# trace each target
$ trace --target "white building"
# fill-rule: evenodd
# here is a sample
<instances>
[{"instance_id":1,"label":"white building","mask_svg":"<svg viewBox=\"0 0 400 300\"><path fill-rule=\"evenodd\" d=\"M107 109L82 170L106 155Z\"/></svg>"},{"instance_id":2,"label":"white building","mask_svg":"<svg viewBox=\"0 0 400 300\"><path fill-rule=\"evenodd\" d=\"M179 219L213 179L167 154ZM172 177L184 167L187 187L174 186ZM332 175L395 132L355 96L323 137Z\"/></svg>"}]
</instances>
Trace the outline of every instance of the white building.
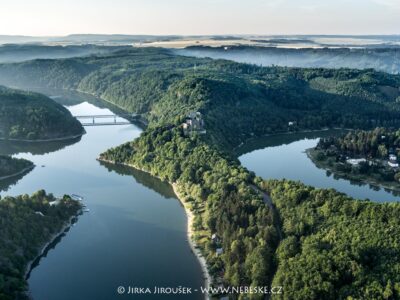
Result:
<instances>
[{"instance_id":1,"label":"white building","mask_svg":"<svg viewBox=\"0 0 400 300\"><path fill-rule=\"evenodd\" d=\"M361 159L348 159L345 161L349 164L354 165L352 166L358 165L363 162L364 162L368 161L364 158L359 158Z\"/></svg>"},{"instance_id":2,"label":"white building","mask_svg":"<svg viewBox=\"0 0 400 300\"><path fill-rule=\"evenodd\" d=\"M55 206L59 204L60 202L60 200L54 200L56 201L49 202L50 207L51 206Z\"/></svg>"}]
</instances>

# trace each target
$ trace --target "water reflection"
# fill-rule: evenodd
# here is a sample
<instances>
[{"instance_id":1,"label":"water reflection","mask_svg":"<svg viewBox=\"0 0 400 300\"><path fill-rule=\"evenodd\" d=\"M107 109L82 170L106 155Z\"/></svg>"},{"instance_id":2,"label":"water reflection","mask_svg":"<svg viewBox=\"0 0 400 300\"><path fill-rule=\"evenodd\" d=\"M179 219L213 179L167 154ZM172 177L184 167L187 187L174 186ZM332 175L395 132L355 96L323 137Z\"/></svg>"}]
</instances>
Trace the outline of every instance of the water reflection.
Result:
<instances>
[{"instance_id":1,"label":"water reflection","mask_svg":"<svg viewBox=\"0 0 400 300\"><path fill-rule=\"evenodd\" d=\"M27 170L24 172L15 176L0 180L0 192L6 191L10 188L18 183L22 178L33 170L33 168L28 170Z\"/></svg>"},{"instance_id":2,"label":"water reflection","mask_svg":"<svg viewBox=\"0 0 400 300\"><path fill-rule=\"evenodd\" d=\"M305 133L274 135L251 141L236 150L242 165L264 178L269 179L287 179L299 181L318 188L333 188L348 195L358 199L369 199L380 202L387 201L400 201L400 193L396 192L373 185L344 178L323 169L318 168L308 157L305 151L316 146L320 138L328 136L341 134L344 131L337 130L333 131L325 131Z\"/></svg>"},{"instance_id":3,"label":"water reflection","mask_svg":"<svg viewBox=\"0 0 400 300\"><path fill-rule=\"evenodd\" d=\"M4 141L0 141L0 155L13 155L21 153L29 153L33 155L42 155L61 150L80 141L81 137L75 138L62 141L40 142L28 142Z\"/></svg>"},{"instance_id":4,"label":"water reflection","mask_svg":"<svg viewBox=\"0 0 400 300\"><path fill-rule=\"evenodd\" d=\"M50 251L56 248L57 244L59 244L62 240L67 234L70 231L71 227L67 227L64 231L57 236L54 240L50 242L46 248L44 250L43 254L35 259L32 263L30 267L29 271L26 275L26 280L28 280L30 276L32 271L35 267L39 266L41 259L46 257ZM74 226L78 220L78 217L74 217L71 222L71 226Z\"/></svg>"},{"instance_id":5,"label":"water reflection","mask_svg":"<svg viewBox=\"0 0 400 300\"><path fill-rule=\"evenodd\" d=\"M65 90L53 89L35 89L34 91L44 94L48 96L58 103L65 106L74 106L86 102L90 104L98 109L106 109L114 114L119 115L124 115L128 112L111 103L103 100L93 95L88 94L76 91ZM140 128L144 130L144 123L138 122L133 123Z\"/></svg>"},{"instance_id":6,"label":"water reflection","mask_svg":"<svg viewBox=\"0 0 400 300\"><path fill-rule=\"evenodd\" d=\"M145 172L128 166L122 165L118 165L105 162L99 161L100 165L104 166L109 172L115 172L120 175L129 176L133 176L136 182L140 184L145 187L150 189L167 198L176 198L172 188L169 183L163 181Z\"/></svg>"},{"instance_id":7,"label":"water reflection","mask_svg":"<svg viewBox=\"0 0 400 300\"><path fill-rule=\"evenodd\" d=\"M296 141L307 139L315 139L325 137L334 136L338 136L342 134L347 131L340 129L335 130L327 130L307 132L303 132L283 134L270 135L259 138L253 139L246 142L246 143L235 149L235 156L241 156L245 154L256 150L261 149L268 147L287 145L292 143Z\"/></svg>"},{"instance_id":8,"label":"water reflection","mask_svg":"<svg viewBox=\"0 0 400 300\"><path fill-rule=\"evenodd\" d=\"M201 269L187 242L185 213L168 184L139 171L127 168L111 166L105 167L95 160L99 154L108 149L137 138L142 131L132 124L122 126L102 126L86 127L87 133L76 143L52 152L30 149L22 149L23 153L15 156L33 161L37 166L34 170L9 188L3 195L16 195L35 192L39 189L44 189L57 195L76 193L84 197L84 202L91 211L79 217L79 222L52 245L41 259L37 261L29 277L30 293L33 299L52 300L122 299L116 292L118 285L155 286L183 286L198 288L203 284ZM72 114L110 114L110 110L84 102L68 107ZM11 153L19 152L21 148L8 147L6 152ZM202 299L202 294L196 294L187 299ZM145 299L160 299L155 296L146 295Z\"/></svg>"}]
</instances>

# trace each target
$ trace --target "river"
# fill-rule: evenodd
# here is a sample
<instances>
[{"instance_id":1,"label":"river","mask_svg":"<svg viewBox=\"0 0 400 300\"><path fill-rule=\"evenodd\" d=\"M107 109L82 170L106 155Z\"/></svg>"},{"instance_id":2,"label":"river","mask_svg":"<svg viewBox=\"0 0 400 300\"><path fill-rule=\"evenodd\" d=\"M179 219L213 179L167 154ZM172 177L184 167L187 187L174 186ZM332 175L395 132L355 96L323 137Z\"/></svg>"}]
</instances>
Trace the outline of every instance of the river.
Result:
<instances>
[{"instance_id":1,"label":"river","mask_svg":"<svg viewBox=\"0 0 400 300\"><path fill-rule=\"evenodd\" d=\"M186 239L186 217L183 209L169 185L145 173L125 167L101 163L95 160L102 151L138 137L142 130L133 125L86 127L87 132L82 138L63 143L19 144L1 144L0 148L4 154L11 154L31 160L36 164L35 169L24 176L5 183L0 188L2 195L14 195L34 192L42 188L57 195L76 193L83 196L90 212L80 216L77 223L50 247L42 258L36 262L28 280L31 296L37 300L51 300L124 299L133 298L133 295L118 295L117 287L167 287L184 286L198 289L203 283L201 268ZM237 155L243 165L264 178L286 178L300 181L313 186L324 188L333 188L359 199L368 198L375 201L399 201L399 198L384 190L339 179L316 167L303 151L316 145L320 137L341 133L335 130L309 133L276 135L248 142L237 150ZM95 102L83 102L67 106L74 115L96 114L112 114L110 110ZM147 295L134 295L135 299L159 299L160 295ZM188 299L202 299L203 295L195 292Z\"/></svg>"},{"instance_id":2,"label":"river","mask_svg":"<svg viewBox=\"0 0 400 300\"><path fill-rule=\"evenodd\" d=\"M83 196L90 212L80 216L76 224L52 246L36 264L29 277L29 290L32 297L37 300L140 299L159 299L161 295L118 295L117 287L171 287L184 286L198 289L204 284L200 266L187 241L185 212L169 185L142 172L121 167L107 166L96 161L99 154L107 149L138 137L142 130L133 124L121 126L108 126L86 127L87 133L80 139L64 143L47 143L27 145L14 144L0 145L2 152L29 159L35 163L35 169L23 177L0 187L2 196L29 193L42 189L59 195L76 193ZM100 114L111 114L111 110L84 102L67 107L74 115ZM189 299L204 299L200 293L190 295Z\"/></svg>"}]
</instances>

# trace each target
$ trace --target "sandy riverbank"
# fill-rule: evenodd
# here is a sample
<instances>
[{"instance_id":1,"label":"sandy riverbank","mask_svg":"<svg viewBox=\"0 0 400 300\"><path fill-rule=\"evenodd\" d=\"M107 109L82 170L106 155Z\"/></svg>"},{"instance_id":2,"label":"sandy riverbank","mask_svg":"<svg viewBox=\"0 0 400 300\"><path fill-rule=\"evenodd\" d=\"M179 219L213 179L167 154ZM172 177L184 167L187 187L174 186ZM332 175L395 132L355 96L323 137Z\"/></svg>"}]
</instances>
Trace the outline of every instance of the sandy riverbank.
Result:
<instances>
[{"instance_id":1,"label":"sandy riverbank","mask_svg":"<svg viewBox=\"0 0 400 300\"><path fill-rule=\"evenodd\" d=\"M184 199L185 198L179 191L177 184L173 182L172 187L178 199L179 199L185 210L187 218L187 235L188 241L192 251L196 256L201 266L205 282L205 288L209 288L211 283L211 277L208 271L207 263L205 258L197 247L193 237L194 233L193 228L193 224L194 216L192 211L188 208L186 203Z\"/></svg>"},{"instance_id":2,"label":"sandy riverbank","mask_svg":"<svg viewBox=\"0 0 400 300\"><path fill-rule=\"evenodd\" d=\"M187 239L190 247L192 251L195 255L200 264L202 271L204 279L204 287L209 288L212 281L211 275L210 275L205 258L197 247L196 243L193 239L193 222L194 216L192 211L188 207L185 201L185 197L178 191L178 187L177 183L170 183L176 196L181 203L185 211L187 218ZM141 168L136 167L136 166L124 163L116 163L99 157L98 160L104 162L112 164L117 164L127 166L141 171L149 174L162 180L162 179L157 176L155 176L148 171ZM208 298L208 295L205 295L206 299Z\"/></svg>"}]
</instances>

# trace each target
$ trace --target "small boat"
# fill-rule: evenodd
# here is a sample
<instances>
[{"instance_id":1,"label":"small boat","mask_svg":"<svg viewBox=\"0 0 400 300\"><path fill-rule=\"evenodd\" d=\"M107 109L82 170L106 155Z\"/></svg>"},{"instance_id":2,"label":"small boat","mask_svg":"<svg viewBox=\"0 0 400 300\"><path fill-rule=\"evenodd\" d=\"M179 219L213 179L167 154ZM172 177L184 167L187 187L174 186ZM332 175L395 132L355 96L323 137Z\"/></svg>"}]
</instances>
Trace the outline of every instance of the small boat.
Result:
<instances>
[{"instance_id":1,"label":"small boat","mask_svg":"<svg viewBox=\"0 0 400 300\"><path fill-rule=\"evenodd\" d=\"M84 198L83 197L76 194L72 194L71 197L72 199L78 201L82 201Z\"/></svg>"},{"instance_id":2,"label":"small boat","mask_svg":"<svg viewBox=\"0 0 400 300\"><path fill-rule=\"evenodd\" d=\"M84 212L89 212L91 211L87 208L82 211Z\"/></svg>"}]
</instances>

